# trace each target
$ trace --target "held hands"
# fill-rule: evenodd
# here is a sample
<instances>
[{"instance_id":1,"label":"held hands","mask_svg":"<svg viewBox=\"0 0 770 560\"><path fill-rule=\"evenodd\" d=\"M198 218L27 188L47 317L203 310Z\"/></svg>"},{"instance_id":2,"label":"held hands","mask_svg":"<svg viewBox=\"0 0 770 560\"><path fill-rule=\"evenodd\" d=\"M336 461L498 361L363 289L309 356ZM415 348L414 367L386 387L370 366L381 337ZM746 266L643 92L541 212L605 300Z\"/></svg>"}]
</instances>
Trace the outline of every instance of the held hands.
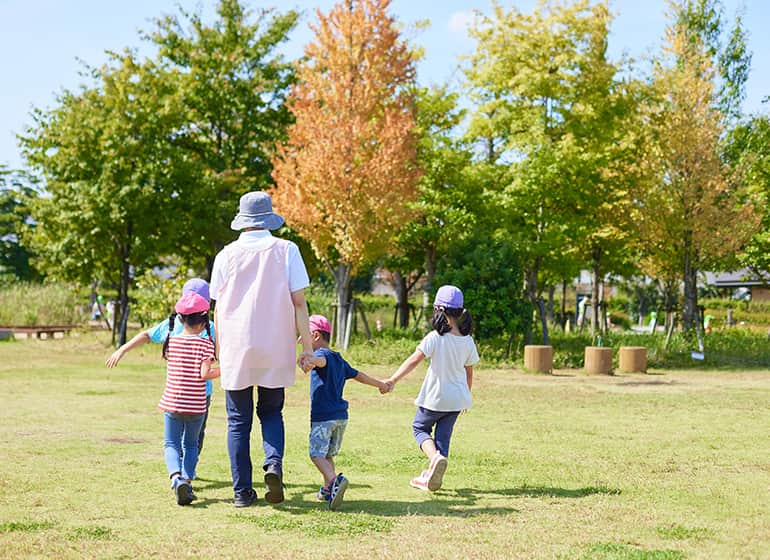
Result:
<instances>
[{"instance_id":1,"label":"held hands","mask_svg":"<svg viewBox=\"0 0 770 560\"><path fill-rule=\"evenodd\" d=\"M388 380L378 380L378 382L377 386L380 392L380 394L386 394L392 391L393 387L392 383Z\"/></svg>"},{"instance_id":2,"label":"held hands","mask_svg":"<svg viewBox=\"0 0 770 560\"><path fill-rule=\"evenodd\" d=\"M315 356L310 352L302 352L297 360L297 364L306 374L315 367Z\"/></svg>"}]
</instances>

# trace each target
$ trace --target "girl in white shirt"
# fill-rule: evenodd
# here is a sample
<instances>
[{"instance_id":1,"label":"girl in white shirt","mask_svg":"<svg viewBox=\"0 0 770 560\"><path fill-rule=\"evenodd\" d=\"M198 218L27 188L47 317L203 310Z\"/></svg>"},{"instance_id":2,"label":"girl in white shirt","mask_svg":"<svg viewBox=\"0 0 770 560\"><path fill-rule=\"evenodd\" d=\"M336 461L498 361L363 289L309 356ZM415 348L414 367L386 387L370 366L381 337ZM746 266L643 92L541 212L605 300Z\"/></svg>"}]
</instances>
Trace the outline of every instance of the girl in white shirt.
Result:
<instances>
[{"instance_id":1,"label":"girl in white shirt","mask_svg":"<svg viewBox=\"0 0 770 560\"><path fill-rule=\"evenodd\" d=\"M413 354L407 358L387 382L392 387L427 357L431 359L423 384L415 402L418 408L413 423L413 433L418 445L429 460L429 468L410 481L411 486L425 491L435 491L441 487L444 474L448 465L449 446L454 425L460 412L469 409L472 403L471 392L473 376L473 365L479 361L477 349L471 336L472 320L470 314L464 307L463 295L459 288L449 285L443 285L435 296L432 323L434 330L424 337Z\"/></svg>"}]
</instances>

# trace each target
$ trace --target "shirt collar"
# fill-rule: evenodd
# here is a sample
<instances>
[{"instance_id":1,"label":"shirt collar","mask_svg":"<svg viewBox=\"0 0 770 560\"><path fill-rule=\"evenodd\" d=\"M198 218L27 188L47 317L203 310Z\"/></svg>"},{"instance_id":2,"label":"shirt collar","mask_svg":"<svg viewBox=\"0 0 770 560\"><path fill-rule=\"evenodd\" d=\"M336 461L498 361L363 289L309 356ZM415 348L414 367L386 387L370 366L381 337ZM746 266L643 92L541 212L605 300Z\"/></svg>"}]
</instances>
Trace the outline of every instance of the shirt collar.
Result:
<instances>
[{"instance_id":1,"label":"shirt collar","mask_svg":"<svg viewBox=\"0 0 770 560\"><path fill-rule=\"evenodd\" d=\"M251 231L242 231L240 234L239 239L247 240L248 239L260 239L272 237L270 230L253 230Z\"/></svg>"}]
</instances>

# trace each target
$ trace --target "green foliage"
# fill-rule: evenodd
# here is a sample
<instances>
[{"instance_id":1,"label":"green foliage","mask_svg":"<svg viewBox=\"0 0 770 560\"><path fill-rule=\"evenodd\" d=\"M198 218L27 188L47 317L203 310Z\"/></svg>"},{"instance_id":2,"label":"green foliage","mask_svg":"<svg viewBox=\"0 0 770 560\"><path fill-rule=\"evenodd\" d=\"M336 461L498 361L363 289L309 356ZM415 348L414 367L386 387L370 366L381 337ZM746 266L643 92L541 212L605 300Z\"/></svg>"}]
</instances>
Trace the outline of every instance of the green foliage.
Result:
<instances>
[{"instance_id":1,"label":"green foliage","mask_svg":"<svg viewBox=\"0 0 770 560\"><path fill-rule=\"evenodd\" d=\"M438 264L435 287L445 284L457 285L463 292L466 308L470 311L473 318L475 339L481 340L504 334L510 336L526 332L531 315L531 305L522 298L523 274L521 264L520 255L511 244L503 240L491 240L483 236L454 244Z\"/></svg>"},{"instance_id":2,"label":"green foliage","mask_svg":"<svg viewBox=\"0 0 770 560\"><path fill-rule=\"evenodd\" d=\"M19 172L15 172L0 163L0 282L6 277L9 281L24 280L40 280L40 274L31 266L30 262L32 255L30 251L23 243L23 236L34 226L30 223L29 206L30 202L38 195L33 186L35 181Z\"/></svg>"},{"instance_id":3,"label":"green foliage","mask_svg":"<svg viewBox=\"0 0 770 560\"><path fill-rule=\"evenodd\" d=\"M184 283L191 277L188 269L184 267L178 267L170 278L165 278L159 275L155 271L149 270L136 279L136 288L134 295L136 303L133 308L133 316L144 325L149 325L159 322L168 316L173 311L175 303L181 295Z\"/></svg>"},{"instance_id":4,"label":"green foliage","mask_svg":"<svg viewBox=\"0 0 770 560\"><path fill-rule=\"evenodd\" d=\"M25 326L82 325L86 323L90 311L87 304L88 298L81 288L71 284L57 283L47 283L41 284L19 282L0 287L0 325Z\"/></svg>"},{"instance_id":5,"label":"green foliage","mask_svg":"<svg viewBox=\"0 0 770 560\"><path fill-rule=\"evenodd\" d=\"M675 550L643 549L638 547L620 543L603 543L593 545L590 549L584 556L585 559L596 560L682 560L686 557L683 552Z\"/></svg>"}]
</instances>

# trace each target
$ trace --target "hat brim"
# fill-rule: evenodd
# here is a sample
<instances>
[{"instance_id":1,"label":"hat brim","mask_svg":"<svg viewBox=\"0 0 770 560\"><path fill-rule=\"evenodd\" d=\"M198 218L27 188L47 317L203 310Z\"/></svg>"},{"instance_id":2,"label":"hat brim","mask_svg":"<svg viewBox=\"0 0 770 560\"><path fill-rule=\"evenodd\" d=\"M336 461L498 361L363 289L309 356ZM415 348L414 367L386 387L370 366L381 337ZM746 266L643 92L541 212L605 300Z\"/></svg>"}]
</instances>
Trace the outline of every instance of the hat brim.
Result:
<instances>
[{"instance_id":1,"label":"hat brim","mask_svg":"<svg viewBox=\"0 0 770 560\"><path fill-rule=\"evenodd\" d=\"M284 218L274 212L269 214L262 214L258 216L251 216L240 214L236 215L236 216L231 223L231 229L238 231L247 228L253 227L262 228L270 230L275 230L282 226L284 222Z\"/></svg>"}]
</instances>

